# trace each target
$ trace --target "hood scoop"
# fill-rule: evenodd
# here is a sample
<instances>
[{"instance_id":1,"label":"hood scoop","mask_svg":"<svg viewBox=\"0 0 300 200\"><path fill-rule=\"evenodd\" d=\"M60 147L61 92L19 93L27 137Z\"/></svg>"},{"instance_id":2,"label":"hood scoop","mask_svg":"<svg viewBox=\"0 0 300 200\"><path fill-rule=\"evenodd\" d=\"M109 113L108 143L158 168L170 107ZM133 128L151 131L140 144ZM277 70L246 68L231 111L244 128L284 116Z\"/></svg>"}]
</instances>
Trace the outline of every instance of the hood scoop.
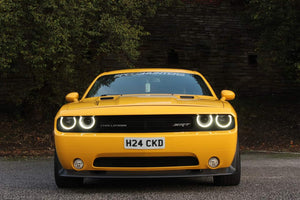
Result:
<instances>
[{"instance_id":1,"label":"hood scoop","mask_svg":"<svg viewBox=\"0 0 300 200\"><path fill-rule=\"evenodd\" d=\"M114 97L100 97L100 100L110 100L114 99Z\"/></svg>"},{"instance_id":2,"label":"hood scoop","mask_svg":"<svg viewBox=\"0 0 300 200\"><path fill-rule=\"evenodd\" d=\"M180 96L181 99L194 99L194 96Z\"/></svg>"},{"instance_id":3,"label":"hood scoop","mask_svg":"<svg viewBox=\"0 0 300 200\"><path fill-rule=\"evenodd\" d=\"M100 103L100 101L113 100L116 98L113 96L102 96L98 98L95 102L98 107Z\"/></svg>"}]
</instances>

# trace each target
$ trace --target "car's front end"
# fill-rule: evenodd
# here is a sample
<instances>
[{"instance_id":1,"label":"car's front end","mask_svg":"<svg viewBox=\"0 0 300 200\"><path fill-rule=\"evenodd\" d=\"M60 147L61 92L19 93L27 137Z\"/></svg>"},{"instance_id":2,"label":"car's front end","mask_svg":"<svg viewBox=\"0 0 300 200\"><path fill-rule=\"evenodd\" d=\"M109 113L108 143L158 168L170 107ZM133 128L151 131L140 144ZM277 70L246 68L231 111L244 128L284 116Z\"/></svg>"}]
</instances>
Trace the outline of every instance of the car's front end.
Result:
<instances>
[{"instance_id":1,"label":"car's front end","mask_svg":"<svg viewBox=\"0 0 300 200\"><path fill-rule=\"evenodd\" d=\"M239 153L237 129L237 116L231 105L223 99L219 101L204 78L211 95L187 94L148 93L159 80L163 73L190 73L190 71L153 70L136 71L114 72L110 74L146 73L149 78L149 72L155 75L155 79L150 79L145 82L145 94L107 94L88 96L97 78L80 101L75 101L62 107L55 118L54 131L57 162L59 162L59 168L56 172L58 186L66 185L67 178L82 178L86 177L107 178L133 177L137 178L154 177L181 177L210 176L231 177L240 172L239 165ZM238 184L239 180L232 185ZM154 81L152 86L150 80Z\"/></svg>"}]
</instances>

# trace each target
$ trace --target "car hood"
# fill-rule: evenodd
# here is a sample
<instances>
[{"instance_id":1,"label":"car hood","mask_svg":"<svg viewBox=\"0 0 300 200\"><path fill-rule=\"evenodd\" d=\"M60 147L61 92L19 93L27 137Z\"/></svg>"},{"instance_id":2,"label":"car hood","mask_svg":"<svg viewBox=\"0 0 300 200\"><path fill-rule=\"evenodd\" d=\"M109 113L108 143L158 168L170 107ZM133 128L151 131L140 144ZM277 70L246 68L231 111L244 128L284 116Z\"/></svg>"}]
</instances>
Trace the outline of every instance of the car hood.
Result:
<instances>
[{"instance_id":1,"label":"car hood","mask_svg":"<svg viewBox=\"0 0 300 200\"><path fill-rule=\"evenodd\" d=\"M63 106L58 113L56 117L63 116L110 115L151 115L174 114L186 114L205 113L209 114L218 113L216 114L229 113L235 115L235 111L228 102L219 100L215 97L203 96L190 96L190 98L183 98L179 95L126 95L120 96L116 95L114 96L96 97L84 99L78 102L70 103Z\"/></svg>"},{"instance_id":2,"label":"car hood","mask_svg":"<svg viewBox=\"0 0 300 200\"><path fill-rule=\"evenodd\" d=\"M124 96L118 95L108 96L92 98L88 98L76 103L69 104L68 109L77 109L96 108L94 107L100 108L113 107L136 106L187 106L208 107L213 107L222 108L223 104L222 102L213 97L195 96L187 95L189 96L177 95L128 95Z\"/></svg>"}]
</instances>

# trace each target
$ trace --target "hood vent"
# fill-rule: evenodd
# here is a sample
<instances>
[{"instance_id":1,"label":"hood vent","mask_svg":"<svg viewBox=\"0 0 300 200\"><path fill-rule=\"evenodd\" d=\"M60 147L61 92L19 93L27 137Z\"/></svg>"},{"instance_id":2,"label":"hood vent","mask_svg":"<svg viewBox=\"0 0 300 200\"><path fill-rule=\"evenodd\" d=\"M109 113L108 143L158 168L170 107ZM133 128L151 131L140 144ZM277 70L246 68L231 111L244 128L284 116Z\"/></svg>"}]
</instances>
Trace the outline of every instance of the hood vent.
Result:
<instances>
[{"instance_id":1,"label":"hood vent","mask_svg":"<svg viewBox=\"0 0 300 200\"><path fill-rule=\"evenodd\" d=\"M181 99L194 99L194 96L180 96Z\"/></svg>"},{"instance_id":2,"label":"hood vent","mask_svg":"<svg viewBox=\"0 0 300 200\"><path fill-rule=\"evenodd\" d=\"M100 100L109 100L114 99L114 97L101 97Z\"/></svg>"}]
</instances>

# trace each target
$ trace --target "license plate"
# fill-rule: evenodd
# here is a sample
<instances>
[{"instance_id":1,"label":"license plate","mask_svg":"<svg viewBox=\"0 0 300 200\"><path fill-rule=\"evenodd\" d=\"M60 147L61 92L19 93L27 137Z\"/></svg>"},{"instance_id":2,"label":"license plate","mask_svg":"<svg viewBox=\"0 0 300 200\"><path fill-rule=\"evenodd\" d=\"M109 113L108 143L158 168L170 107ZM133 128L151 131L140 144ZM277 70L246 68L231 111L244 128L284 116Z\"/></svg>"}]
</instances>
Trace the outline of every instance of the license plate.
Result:
<instances>
[{"instance_id":1,"label":"license plate","mask_svg":"<svg viewBox=\"0 0 300 200\"><path fill-rule=\"evenodd\" d=\"M128 138L124 138L124 145L125 149L164 149L165 147L165 139L164 137L146 138L135 138L132 137Z\"/></svg>"}]
</instances>

